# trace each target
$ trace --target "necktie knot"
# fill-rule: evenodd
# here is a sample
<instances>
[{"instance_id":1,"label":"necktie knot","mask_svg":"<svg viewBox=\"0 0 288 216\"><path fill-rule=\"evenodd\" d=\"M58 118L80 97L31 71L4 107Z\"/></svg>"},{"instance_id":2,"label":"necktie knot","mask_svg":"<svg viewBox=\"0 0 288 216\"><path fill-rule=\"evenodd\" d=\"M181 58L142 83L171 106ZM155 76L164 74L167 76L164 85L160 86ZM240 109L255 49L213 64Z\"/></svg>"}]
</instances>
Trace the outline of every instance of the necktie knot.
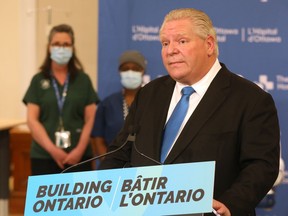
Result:
<instances>
[{"instance_id":1,"label":"necktie knot","mask_svg":"<svg viewBox=\"0 0 288 216\"><path fill-rule=\"evenodd\" d=\"M182 88L181 92L183 96L184 95L189 95L189 96L194 92L196 91L191 87L189 86Z\"/></svg>"}]
</instances>

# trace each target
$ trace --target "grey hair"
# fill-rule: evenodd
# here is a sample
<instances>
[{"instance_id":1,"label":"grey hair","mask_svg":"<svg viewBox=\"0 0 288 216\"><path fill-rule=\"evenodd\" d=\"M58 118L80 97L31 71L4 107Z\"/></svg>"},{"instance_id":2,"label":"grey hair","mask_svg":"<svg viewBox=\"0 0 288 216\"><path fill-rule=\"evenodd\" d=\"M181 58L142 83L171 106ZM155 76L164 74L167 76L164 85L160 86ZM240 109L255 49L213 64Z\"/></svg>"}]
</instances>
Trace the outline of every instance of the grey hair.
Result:
<instances>
[{"instance_id":1,"label":"grey hair","mask_svg":"<svg viewBox=\"0 0 288 216\"><path fill-rule=\"evenodd\" d=\"M165 17L160 29L159 33L161 34L163 28L167 22L175 20L179 20L186 19L191 20L192 26L193 27L195 27L195 32L200 38L205 39L209 36L210 36L214 39L215 43L215 47L214 52L217 57L219 54L218 45L216 32L213 26L213 24L211 20L207 14L202 11L196 9L190 8L183 8L179 9L176 9L169 12Z\"/></svg>"}]
</instances>

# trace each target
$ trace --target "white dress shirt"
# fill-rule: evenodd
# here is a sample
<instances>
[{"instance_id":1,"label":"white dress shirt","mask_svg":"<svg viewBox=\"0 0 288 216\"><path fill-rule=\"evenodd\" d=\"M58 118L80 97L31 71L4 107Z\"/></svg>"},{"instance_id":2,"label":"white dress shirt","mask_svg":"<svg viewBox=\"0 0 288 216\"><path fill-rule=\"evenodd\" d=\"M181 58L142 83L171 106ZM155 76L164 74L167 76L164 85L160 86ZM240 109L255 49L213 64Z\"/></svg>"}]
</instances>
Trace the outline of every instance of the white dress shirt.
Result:
<instances>
[{"instance_id":1,"label":"white dress shirt","mask_svg":"<svg viewBox=\"0 0 288 216\"><path fill-rule=\"evenodd\" d=\"M218 72L221 68L221 66L218 59L217 58L215 62L207 74L199 81L191 86L195 91L190 97L188 110L176 137L168 153L169 154L175 143L175 142L186 124L188 120L200 102L212 81L217 74ZM170 117L179 100L180 100L182 95L181 92L182 88L188 86L182 84L178 82L176 82L176 83L173 94L171 100L167 116L166 123Z\"/></svg>"}]
</instances>

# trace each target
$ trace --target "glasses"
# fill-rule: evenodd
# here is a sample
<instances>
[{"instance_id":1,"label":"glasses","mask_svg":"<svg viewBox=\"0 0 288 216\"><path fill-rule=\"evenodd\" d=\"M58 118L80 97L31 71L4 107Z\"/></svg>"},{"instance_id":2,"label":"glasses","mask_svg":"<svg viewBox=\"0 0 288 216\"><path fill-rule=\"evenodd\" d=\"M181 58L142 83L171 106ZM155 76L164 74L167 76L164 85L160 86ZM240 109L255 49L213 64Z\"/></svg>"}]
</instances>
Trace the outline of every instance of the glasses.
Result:
<instances>
[{"instance_id":1,"label":"glasses","mask_svg":"<svg viewBox=\"0 0 288 216\"><path fill-rule=\"evenodd\" d=\"M53 47L58 48L64 47L62 48L69 48L73 46L72 44L68 43L64 43L62 44L58 43L54 43L50 45Z\"/></svg>"}]
</instances>

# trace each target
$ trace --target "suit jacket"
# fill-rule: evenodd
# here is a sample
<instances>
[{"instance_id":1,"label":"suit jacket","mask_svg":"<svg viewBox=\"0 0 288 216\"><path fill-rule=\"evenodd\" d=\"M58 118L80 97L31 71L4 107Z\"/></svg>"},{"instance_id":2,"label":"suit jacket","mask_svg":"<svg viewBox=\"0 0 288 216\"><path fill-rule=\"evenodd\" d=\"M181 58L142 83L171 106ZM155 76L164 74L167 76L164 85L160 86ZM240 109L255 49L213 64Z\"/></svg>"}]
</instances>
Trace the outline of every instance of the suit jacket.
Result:
<instances>
[{"instance_id":1,"label":"suit jacket","mask_svg":"<svg viewBox=\"0 0 288 216\"><path fill-rule=\"evenodd\" d=\"M276 108L272 96L253 83L230 72L223 63L222 67L210 85L201 101L189 119L167 158L164 164L171 164L207 161L216 161L214 198L225 204L230 210L233 216L255 215L254 209L258 203L262 199L272 186L278 175L279 159L279 126ZM167 114L175 83L168 75L154 80L149 83L138 92L122 130L114 141L109 150L114 150L124 143L132 128L137 135L135 144L138 150L130 142L120 150L106 157L101 165L102 169L123 167L128 165L134 167L152 165L156 164L151 158L160 162L160 155L162 136ZM139 152L147 156L142 156Z\"/></svg>"}]
</instances>

